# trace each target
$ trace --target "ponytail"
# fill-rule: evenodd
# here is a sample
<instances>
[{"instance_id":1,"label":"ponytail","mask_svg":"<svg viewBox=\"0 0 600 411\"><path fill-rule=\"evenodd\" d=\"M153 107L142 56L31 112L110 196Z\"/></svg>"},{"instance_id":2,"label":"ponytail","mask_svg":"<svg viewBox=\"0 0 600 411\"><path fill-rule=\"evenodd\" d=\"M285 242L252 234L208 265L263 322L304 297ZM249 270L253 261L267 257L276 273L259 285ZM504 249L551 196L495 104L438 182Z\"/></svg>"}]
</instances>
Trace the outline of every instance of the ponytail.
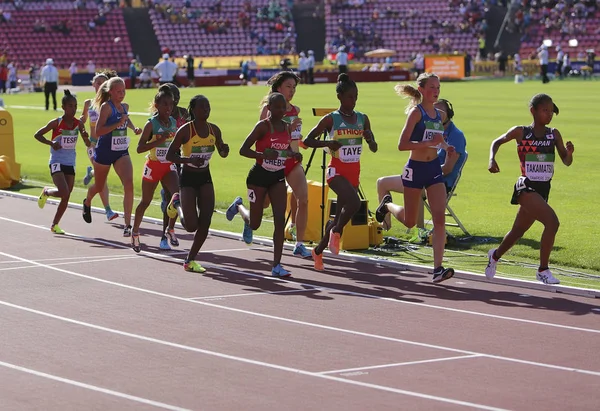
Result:
<instances>
[{"instance_id":1,"label":"ponytail","mask_svg":"<svg viewBox=\"0 0 600 411\"><path fill-rule=\"evenodd\" d=\"M412 85L408 84L399 84L394 87L397 94L401 96L409 99L409 103L405 111L406 115L415 107L422 102L423 97L421 93L418 88ZM437 75L433 73L423 73L419 75L416 81L417 86L422 88L426 85L429 78L434 78L439 79Z\"/></svg>"}]
</instances>

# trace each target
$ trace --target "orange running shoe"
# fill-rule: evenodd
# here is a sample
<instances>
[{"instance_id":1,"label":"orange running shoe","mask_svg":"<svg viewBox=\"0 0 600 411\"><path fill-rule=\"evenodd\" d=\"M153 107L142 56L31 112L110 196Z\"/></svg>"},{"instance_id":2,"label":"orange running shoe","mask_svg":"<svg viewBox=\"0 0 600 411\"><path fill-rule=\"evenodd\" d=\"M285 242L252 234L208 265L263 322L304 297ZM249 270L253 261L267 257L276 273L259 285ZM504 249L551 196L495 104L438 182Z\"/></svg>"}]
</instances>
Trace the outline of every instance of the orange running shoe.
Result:
<instances>
[{"instance_id":1,"label":"orange running shoe","mask_svg":"<svg viewBox=\"0 0 600 411\"><path fill-rule=\"evenodd\" d=\"M314 269L318 271L324 271L323 256L322 254L316 254L315 250L313 248L311 251L314 263Z\"/></svg>"},{"instance_id":2,"label":"orange running shoe","mask_svg":"<svg viewBox=\"0 0 600 411\"><path fill-rule=\"evenodd\" d=\"M333 228L330 232L330 236L329 240L328 245L329 250L334 254L339 254L340 242L340 237L341 239L340 233L333 232Z\"/></svg>"}]
</instances>

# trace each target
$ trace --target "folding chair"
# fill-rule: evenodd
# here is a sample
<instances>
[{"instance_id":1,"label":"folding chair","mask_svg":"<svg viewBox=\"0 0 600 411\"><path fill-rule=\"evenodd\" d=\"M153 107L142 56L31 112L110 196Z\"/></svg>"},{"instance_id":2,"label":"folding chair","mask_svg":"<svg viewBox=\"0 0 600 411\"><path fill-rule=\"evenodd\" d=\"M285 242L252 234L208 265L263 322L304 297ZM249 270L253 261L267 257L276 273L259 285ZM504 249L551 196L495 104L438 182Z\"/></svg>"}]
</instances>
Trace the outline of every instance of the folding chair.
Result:
<instances>
[{"instance_id":1,"label":"folding chair","mask_svg":"<svg viewBox=\"0 0 600 411\"><path fill-rule=\"evenodd\" d=\"M452 197L456 195L455 192L461 177L463 169L468 159L468 152L465 152L465 159L460 168L458 174L456 181L454 185L451 189L447 196L446 205L446 217L452 217L455 222L454 223L446 221L446 226L459 227L464 233L466 235L470 237L471 236L462 223L456 214L452 209L449 204ZM429 205L426 199L424 197L424 205L427 209L431 215L431 210Z\"/></svg>"}]
</instances>

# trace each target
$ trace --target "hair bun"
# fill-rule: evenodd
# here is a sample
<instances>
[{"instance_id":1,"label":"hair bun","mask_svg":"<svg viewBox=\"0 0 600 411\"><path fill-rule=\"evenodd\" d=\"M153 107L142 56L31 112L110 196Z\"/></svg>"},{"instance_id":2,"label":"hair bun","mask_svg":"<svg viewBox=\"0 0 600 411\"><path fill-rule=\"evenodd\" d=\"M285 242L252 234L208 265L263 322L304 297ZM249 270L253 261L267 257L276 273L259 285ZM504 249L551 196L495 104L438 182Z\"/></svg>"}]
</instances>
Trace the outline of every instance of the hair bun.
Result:
<instances>
[{"instance_id":1,"label":"hair bun","mask_svg":"<svg viewBox=\"0 0 600 411\"><path fill-rule=\"evenodd\" d=\"M348 74L346 73L340 73L337 80L339 82L346 82L350 81L350 78Z\"/></svg>"}]
</instances>

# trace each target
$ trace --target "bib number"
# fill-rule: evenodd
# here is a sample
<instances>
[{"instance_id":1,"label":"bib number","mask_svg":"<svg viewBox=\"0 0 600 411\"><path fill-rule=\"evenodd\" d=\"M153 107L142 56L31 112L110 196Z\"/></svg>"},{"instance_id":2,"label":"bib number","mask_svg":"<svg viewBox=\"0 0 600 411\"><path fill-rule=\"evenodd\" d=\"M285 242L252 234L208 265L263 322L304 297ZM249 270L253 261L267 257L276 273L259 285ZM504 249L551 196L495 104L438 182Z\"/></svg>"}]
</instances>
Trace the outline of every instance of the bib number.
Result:
<instances>
[{"instance_id":1,"label":"bib number","mask_svg":"<svg viewBox=\"0 0 600 411\"><path fill-rule=\"evenodd\" d=\"M405 167L403 171L402 178L404 180L413 182L413 169L408 167Z\"/></svg>"},{"instance_id":2,"label":"bib number","mask_svg":"<svg viewBox=\"0 0 600 411\"><path fill-rule=\"evenodd\" d=\"M51 170L51 174L59 172L61 172L61 164L59 163L52 163L50 166Z\"/></svg>"},{"instance_id":3,"label":"bib number","mask_svg":"<svg viewBox=\"0 0 600 411\"><path fill-rule=\"evenodd\" d=\"M128 149L129 145L129 137L125 136L112 136L111 145L111 150L114 151L123 151Z\"/></svg>"},{"instance_id":4,"label":"bib number","mask_svg":"<svg viewBox=\"0 0 600 411\"><path fill-rule=\"evenodd\" d=\"M77 135L74 136L70 135L62 135L61 138L61 145L62 149L72 150L75 149L76 144L77 140Z\"/></svg>"},{"instance_id":5,"label":"bib number","mask_svg":"<svg viewBox=\"0 0 600 411\"><path fill-rule=\"evenodd\" d=\"M253 189L248 189L247 195L248 199L251 203L255 203L256 199L256 195Z\"/></svg>"},{"instance_id":6,"label":"bib number","mask_svg":"<svg viewBox=\"0 0 600 411\"><path fill-rule=\"evenodd\" d=\"M148 179L152 179L151 175L152 173L152 171L150 167L147 166L149 165L145 165L144 168L143 173L143 177L147 178Z\"/></svg>"},{"instance_id":7,"label":"bib number","mask_svg":"<svg viewBox=\"0 0 600 411\"><path fill-rule=\"evenodd\" d=\"M522 176L520 177L519 177L515 185L516 190L519 191L525 190L527 187L526 183L527 177Z\"/></svg>"},{"instance_id":8,"label":"bib number","mask_svg":"<svg viewBox=\"0 0 600 411\"><path fill-rule=\"evenodd\" d=\"M87 153L89 158L92 159L94 158L95 150L96 149L92 146L91 146L87 148Z\"/></svg>"},{"instance_id":9,"label":"bib number","mask_svg":"<svg viewBox=\"0 0 600 411\"><path fill-rule=\"evenodd\" d=\"M168 148L161 147L157 147L156 150L156 157L158 161L163 162L167 162L166 159Z\"/></svg>"}]
</instances>

